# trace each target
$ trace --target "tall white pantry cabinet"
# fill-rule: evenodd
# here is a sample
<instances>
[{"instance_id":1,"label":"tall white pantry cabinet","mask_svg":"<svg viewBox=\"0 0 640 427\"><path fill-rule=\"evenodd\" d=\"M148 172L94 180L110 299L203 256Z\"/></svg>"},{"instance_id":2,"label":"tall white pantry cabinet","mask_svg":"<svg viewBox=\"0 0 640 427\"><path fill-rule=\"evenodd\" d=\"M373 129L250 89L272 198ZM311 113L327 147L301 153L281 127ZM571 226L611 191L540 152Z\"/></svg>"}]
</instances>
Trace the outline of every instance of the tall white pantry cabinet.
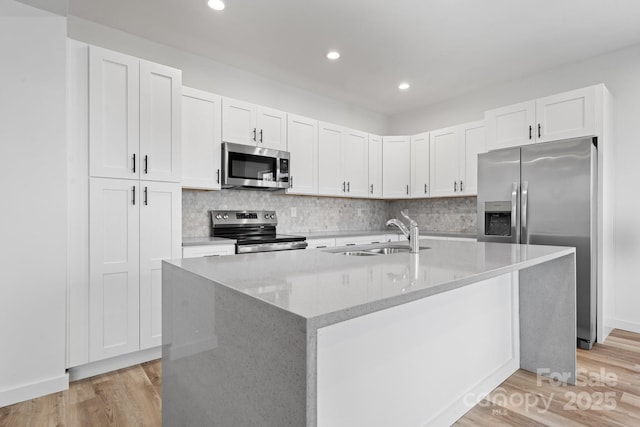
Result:
<instances>
[{"instance_id":1,"label":"tall white pantry cabinet","mask_svg":"<svg viewBox=\"0 0 640 427\"><path fill-rule=\"evenodd\" d=\"M106 359L161 346L161 260L181 257L181 71L118 53L69 40L69 70L71 86L69 90L69 128L77 129L70 138L70 150L82 153L69 163L70 188L78 190L79 198L74 203L85 208L84 212L73 211L70 221L78 220L79 227L73 231L71 241L77 243L78 253L84 245L90 255L70 265L69 322L69 354L68 367L77 367Z\"/></svg>"}]
</instances>

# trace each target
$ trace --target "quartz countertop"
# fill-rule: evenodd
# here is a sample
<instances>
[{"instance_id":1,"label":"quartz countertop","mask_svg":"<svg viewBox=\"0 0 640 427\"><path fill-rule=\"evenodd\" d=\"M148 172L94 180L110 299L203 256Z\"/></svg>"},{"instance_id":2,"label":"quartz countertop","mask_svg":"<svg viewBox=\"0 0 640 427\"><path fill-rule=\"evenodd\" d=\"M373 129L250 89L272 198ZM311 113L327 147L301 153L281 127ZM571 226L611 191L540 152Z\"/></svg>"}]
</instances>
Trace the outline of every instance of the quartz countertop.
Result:
<instances>
[{"instance_id":1,"label":"quartz countertop","mask_svg":"<svg viewBox=\"0 0 640 427\"><path fill-rule=\"evenodd\" d=\"M229 244L236 244L236 240L232 239L217 237L213 237L206 236L202 237L183 237L182 246L218 245Z\"/></svg>"},{"instance_id":2,"label":"quartz countertop","mask_svg":"<svg viewBox=\"0 0 640 427\"><path fill-rule=\"evenodd\" d=\"M401 234L396 228L388 228L386 229L363 231L331 231L288 233L286 234L293 234L304 235L307 239L318 238L332 238L353 237L383 234ZM420 230L420 235L426 237L432 236L435 237L451 237L472 238L476 238L476 235L471 233L449 232L439 232L424 230Z\"/></svg>"},{"instance_id":3,"label":"quartz countertop","mask_svg":"<svg viewBox=\"0 0 640 427\"><path fill-rule=\"evenodd\" d=\"M251 296L319 324L330 324L472 284L487 279L536 265L575 253L575 248L442 240L430 240L428 244L429 249L422 249L419 254L400 253L374 256L348 256L335 253L336 249L286 251L239 255L230 257L200 258L173 260L167 262L227 287ZM373 248L381 245L350 246L350 250ZM408 246L408 242L396 242L394 246Z\"/></svg>"}]
</instances>

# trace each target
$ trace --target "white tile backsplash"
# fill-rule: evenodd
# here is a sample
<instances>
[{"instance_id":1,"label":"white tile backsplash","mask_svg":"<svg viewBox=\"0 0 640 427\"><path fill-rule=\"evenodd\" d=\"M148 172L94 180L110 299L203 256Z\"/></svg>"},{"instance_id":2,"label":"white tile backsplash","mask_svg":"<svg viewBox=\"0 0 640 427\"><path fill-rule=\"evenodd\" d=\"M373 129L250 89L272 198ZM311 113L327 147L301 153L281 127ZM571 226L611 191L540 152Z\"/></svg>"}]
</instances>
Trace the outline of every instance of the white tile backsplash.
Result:
<instances>
[{"instance_id":1,"label":"white tile backsplash","mask_svg":"<svg viewBox=\"0 0 640 427\"><path fill-rule=\"evenodd\" d=\"M465 232L475 233L476 197L389 201L307 196L297 196L262 191L240 190L205 191L183 190L183 237L209 236L211 232L210 210L238 209L259 210L276 210L278 217L278 232L283 233L353 230L382 230L387 219L398 216L401 209L408 208L411 215L415 216L422 229L432 231Z\"/></svg>"}]
</instances>

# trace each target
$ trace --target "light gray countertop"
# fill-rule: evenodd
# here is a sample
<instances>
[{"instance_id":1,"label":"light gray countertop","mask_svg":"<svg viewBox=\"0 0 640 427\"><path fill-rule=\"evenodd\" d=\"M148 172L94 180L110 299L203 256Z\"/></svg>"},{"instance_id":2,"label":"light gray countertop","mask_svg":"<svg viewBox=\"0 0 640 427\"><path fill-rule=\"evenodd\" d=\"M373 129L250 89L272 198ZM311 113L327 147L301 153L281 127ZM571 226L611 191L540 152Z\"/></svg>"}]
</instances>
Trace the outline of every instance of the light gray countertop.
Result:
<instances>
[{"instance_id":1,"label":"light gray countertop","mask_svg":"<svg viewBox=\"0 0 640 427\"><path fill-rule=\"evenodd\" d=\"M212 245L235 244L236 240L232 239L217 237L211 237L206 236L202 237L183 237L182 246L197 246Z\"/></svg>"},{"instance_id":2,"label":"light gray countertop","mask_svg":"<svg viewBox=\"0 0 640 427\"><path fill-rule=\"evenodd\" d=\"M406 253L364 257L348 256L332 253L336 249L287 251L240 255L231 257L200 258L173 260L168 262L210 280L268 303L311 321L318 326L330 324L465 286L483 280L523 269L574 253L574 248L531 245L521 245L441 240L432 240L427 244L431 247L422 251L417 256ZM368 248L380 245L366 245L349 248ZM394 245L408 245L405 241Z\"/></svg>"}]
</instances>

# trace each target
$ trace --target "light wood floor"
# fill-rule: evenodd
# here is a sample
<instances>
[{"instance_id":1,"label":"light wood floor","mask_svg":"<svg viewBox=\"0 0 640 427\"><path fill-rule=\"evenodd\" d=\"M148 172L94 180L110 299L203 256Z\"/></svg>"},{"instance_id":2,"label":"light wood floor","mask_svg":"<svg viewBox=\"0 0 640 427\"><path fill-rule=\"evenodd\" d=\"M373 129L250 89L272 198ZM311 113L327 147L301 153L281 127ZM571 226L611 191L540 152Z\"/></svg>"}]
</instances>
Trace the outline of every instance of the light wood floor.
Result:
<instances>
[{"instance_id":1,"label":"light wood floor","mask_svg":"<svg viewBox=\"0 0 640 427\"><path fill-rule=\"evenodd\" d=\"M578 351L579 378L584 384L576 386L557 385L543 379L539 385L537 376L521 370L515 373L455 424L460 427L473 426L621 426L625 427L640 426L640 334L615 330L604 345L596 345L592 351ZM90 426L161 426L161 362L155 361L111 373L72 383L69 390L0 409L0 427Z\"/></svg>"}]
</instances>

